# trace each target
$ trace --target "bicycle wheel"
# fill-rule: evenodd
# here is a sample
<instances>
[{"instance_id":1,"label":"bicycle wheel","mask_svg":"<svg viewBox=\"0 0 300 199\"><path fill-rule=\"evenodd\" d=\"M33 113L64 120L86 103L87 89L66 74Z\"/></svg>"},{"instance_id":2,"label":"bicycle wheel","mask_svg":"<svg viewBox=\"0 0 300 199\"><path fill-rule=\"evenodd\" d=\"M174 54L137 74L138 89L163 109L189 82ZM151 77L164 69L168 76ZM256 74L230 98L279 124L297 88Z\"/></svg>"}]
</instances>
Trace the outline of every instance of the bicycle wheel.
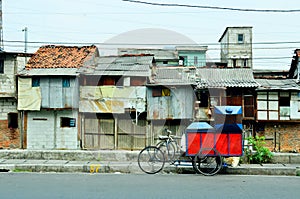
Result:
<instances>
[{"instance_id":1,"label":"bicycle wheel","mask_svg":"<svg viewBox=\"0 0 300 199\"><path fill-rule=\"evenodd\" d=\"M138 158L138 164L141 170L146 173L149 174L154 174L159 172L163 169L165 162L164 155L162 151L158 148L154 146L147 146L139 153Z\"/></svg>"},{"instance_id":2,"label":"bicycle wheel","mask_svg":"<svg viewBox=\"0 0 300 199\"><path fill-rule=\"evenodd\" d=\"M174 141L169 142L165 141L163 141L159 143L158 142L157 146L164 154L165 160L170 162L174 161L175 157L176 148L174 147L176 147L176 143L173 143Z\"/></svg>"},{"instance_id":3,"label":"bicycle wheel","mask_svg":"<svg viewBox=\"0 0 300 199\"><path fill-rule=\"evenodd\" d=\"M192 163L193 167L196 172L196 173L201 174L208 176L210 176L214 175L219 172L222 167L222 159L220 154L216 149L210 148L203 148L197 153L193 159Z\"/></svg>"}]
</instances>

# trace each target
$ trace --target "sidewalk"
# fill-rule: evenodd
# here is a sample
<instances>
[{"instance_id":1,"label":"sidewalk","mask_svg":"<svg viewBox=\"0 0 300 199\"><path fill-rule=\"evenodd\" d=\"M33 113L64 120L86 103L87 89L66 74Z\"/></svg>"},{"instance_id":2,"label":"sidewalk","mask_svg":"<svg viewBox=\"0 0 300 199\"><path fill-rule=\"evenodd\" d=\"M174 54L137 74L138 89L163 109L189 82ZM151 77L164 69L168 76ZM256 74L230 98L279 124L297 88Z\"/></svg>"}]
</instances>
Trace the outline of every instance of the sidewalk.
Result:
<instances>
[{"instance_id":1,"label":"sidewalk","mask_svg":"<svg viewBox=\"0 0 300 199\"><path fill-rule=\"evenodd\" d=\"M137 162L137 158L139 151L109 151L103 150L99 151L67 150L5 150L0 150L0 171L3 172L74 172L97 173L113 173L117 172L124 173L143 173L138 166ZM300 158L300 154L292 154L292 158L289 154L278 154L277 161L289 161L285 162L259 165L255 164L242 164L236 167L228 167L221 170L220 174L252 175L285 175L294 176L300 173L300 164L297 160ZM188 164L181 165L177 166L166 164L162 172L167 173L194 173L192 167Z\"/></svg>"}]
</instances>

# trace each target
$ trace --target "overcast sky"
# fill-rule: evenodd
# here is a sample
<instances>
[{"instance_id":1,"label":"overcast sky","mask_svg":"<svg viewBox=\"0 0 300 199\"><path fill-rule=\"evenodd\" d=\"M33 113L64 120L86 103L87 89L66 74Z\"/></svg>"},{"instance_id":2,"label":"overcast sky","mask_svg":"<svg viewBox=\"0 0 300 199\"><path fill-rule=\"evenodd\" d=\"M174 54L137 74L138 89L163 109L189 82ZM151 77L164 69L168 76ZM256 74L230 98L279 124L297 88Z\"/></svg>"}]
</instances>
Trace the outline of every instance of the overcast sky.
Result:
<instances>
[{"instance_id":1,"label":"overcast sky","mask_svg":"<svg viewBox=\"0 0 300 199\"><path fill-rule=\"evenodd\" d=\"M158 6L125 2L121 0L42 0L2 0L2 10L4 51L24 51L25 32L21 30L28 27L28 52L35 52L39 46L50 43L72 45L81 45L100 44L108 41L120 34L139 29L153 28L174 31L185 36L200 45L208 45L208 58L213 61L219 61L219 45L218 41L227 26L253 26L253 38L254 68L267 68L279 70L289 69L294 50L300 47L300 24L298 20L300 16L300 12L275 13L271 12L249 12L209 9ZM191 0L187 1L171 0L144 0L148 2L185 4L205 6L215 6L229 8L252 9L260 10L264 9L297 10L297 0L288 1L274 0L253 0L249 1L233 0ZM152 42L157 44L165 40L156 37L157 41ZM108 49L112 47L108 45L100 46ZM139 43L143 41L143 37L138 39Z\"/></svg>"}]
</instances>

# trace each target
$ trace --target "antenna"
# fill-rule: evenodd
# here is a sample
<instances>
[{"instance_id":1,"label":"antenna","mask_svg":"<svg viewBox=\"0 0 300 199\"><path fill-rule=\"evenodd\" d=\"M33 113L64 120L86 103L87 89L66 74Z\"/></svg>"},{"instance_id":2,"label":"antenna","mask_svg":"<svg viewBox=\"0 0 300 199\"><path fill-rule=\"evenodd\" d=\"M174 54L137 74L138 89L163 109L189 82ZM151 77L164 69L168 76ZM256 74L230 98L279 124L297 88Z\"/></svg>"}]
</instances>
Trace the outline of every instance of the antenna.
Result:
<instances>
[{"instance_id":1,"label":"antenna","mask_svg":"<svg viewBox=\"0 0 300 199\"><path fill-rule=\"evenodd\" d=\"M2 20L2 0L0 0L0 51L3 51L4 50L3 39L3 35Z\"/></svg>"}]
</instances>

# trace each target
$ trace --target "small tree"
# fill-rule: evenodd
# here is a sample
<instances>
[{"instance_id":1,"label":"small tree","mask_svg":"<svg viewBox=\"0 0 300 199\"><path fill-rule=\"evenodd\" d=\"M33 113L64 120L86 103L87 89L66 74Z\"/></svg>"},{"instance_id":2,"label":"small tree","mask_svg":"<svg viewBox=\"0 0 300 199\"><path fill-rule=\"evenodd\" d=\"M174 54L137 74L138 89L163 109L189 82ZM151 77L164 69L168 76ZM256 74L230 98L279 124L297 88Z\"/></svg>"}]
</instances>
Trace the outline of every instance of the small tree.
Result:
<instances>
[{"instance_id":1,"label":"small tree","mask_svg":"<svg viewBox=\"0 0 300 199\"><path fill-rule=\"evenodd\" d=\"M245 139L249 141L247 142L253 146L253 151L252 151L248 149L245 150L245 154L249 163L259 163L259 164L271 162L271 160L273 156L272 152L267 148L265 146L265 137L263 136L256 136L254 137L250 136L252 137L248 137Z\"/></svg>"}]
</instances>

